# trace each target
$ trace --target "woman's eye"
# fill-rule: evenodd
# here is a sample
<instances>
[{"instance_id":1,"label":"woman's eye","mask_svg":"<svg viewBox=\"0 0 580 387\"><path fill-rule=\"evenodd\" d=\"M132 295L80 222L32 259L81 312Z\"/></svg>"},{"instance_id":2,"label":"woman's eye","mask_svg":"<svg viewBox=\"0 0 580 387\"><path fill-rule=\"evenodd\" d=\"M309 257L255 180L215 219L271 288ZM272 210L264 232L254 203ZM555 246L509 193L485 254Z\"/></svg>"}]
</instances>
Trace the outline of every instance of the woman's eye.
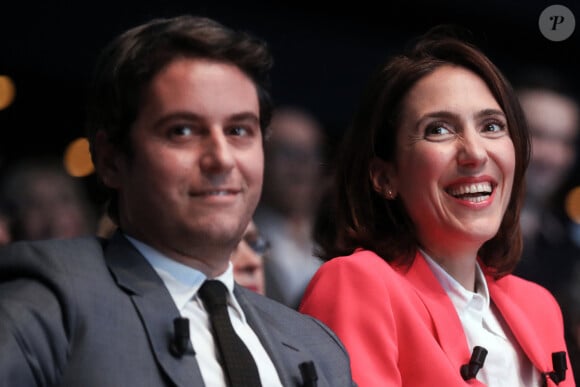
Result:
<instances>
[{"instance_id":1,"label":"woman's eye","mask_svg":"<svg viewBox=\"0 0 580 387\"><path fill-rule=\"evenodd\" d=\"M501 137L505 135L508 135L507 129L507 125L504 123L500 121L499 122L495 121L496 122L491 122L485 123L483 127L482 134L492 138Z\"/></svg>"},{"instance_id":2,"label":"woman's eye","mask_svg":"<svg viewBox=\"0 0 580 387\"><path fill-rule=\"evenodd\" d=\"M450 129L449 130L446 126L439 124L435 124L427 127L425 131L425 137L428 139L436 139L442 136L446 137L447 136L452 133Z\"/></svg>"},{"instance_id":3,"label":"woman's eye","mask_svg":"<svg viewBox=\"0 0 580 387\"><path fill-rule=\"evenodd\" d=\"M498 132L503 130L504 129L504 125L497 123L490 123L485 126L486 131L491 132Z\"/></svg>"},{"instance_id":4,"label":"woman's eye","mask_svg":"<svg viewBox=\"0 0 580 387\"><path fill-rule=\"evenodd\" d=\"M438 126L430 128L429 133L430 134L448 134L449 132L450 131L446 128L442 126Z\"/></svg>"}]
</instances>

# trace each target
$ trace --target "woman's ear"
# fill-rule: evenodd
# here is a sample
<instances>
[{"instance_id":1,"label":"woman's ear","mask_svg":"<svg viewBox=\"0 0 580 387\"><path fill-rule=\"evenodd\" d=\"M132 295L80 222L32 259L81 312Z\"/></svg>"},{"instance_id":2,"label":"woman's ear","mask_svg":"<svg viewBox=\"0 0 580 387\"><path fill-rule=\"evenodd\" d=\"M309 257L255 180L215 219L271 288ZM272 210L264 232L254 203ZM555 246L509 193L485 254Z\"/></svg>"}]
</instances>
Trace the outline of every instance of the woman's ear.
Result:
<instances>
[{"instance_id":1,"label":"woman's ear","mask_svg":"<svg viewBox=\"0 0 580 387\"><path fill-rule=\"evenodd\" d=\"M119 187L121 179L120 174L120 161L122 156L117 146L109 141L108 135L103 131L98 131L95 137L95 168L104 185L114 189Z\"/></svg>"},{"instance_id":2,"label":"woman's ear","mask_svg":"<svg viewBox=\"0 0 580 387\"><path fill-rule=\"evenodd\" d=\"M389 200L395 199L397 195L395 172L394 166L391 162L387 162L380 158L375 157L371 160L370 167L370 178L375 192Z\"/></svg>"}]
</instances>

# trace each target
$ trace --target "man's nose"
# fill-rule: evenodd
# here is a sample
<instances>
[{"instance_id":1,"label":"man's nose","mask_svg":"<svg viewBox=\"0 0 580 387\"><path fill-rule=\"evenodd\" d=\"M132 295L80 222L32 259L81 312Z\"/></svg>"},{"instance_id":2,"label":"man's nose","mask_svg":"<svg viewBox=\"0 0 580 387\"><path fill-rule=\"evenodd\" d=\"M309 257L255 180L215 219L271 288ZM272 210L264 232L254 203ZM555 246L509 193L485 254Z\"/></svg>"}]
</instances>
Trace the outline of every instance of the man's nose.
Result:
<instances>
[{"instance_id":1,"label":"man's nose","mask_svg":"<svg viewBox=\"0 0 580 387\"><path fill-rule=\"evenodd\" d=\"M219 172L226 171L232 168L234 164L234 160L227 137L221 130L214 130L207 136L203 144L203 154L201 158L201 166L203 170L210 172Z\"/></svg>"}]
</instances>

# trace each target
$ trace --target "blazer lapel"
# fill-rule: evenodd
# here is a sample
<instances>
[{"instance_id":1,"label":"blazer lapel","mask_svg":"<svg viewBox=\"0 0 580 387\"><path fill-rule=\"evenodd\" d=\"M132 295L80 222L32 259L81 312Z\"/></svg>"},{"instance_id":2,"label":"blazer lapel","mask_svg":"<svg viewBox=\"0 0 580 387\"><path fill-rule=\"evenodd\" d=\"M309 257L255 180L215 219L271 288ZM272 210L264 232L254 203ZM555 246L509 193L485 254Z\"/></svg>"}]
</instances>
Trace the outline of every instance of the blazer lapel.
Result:
<instances>
[{"instance_id":1,"label":"blazer lapel","mask_svg":"<svg viewBox=\"0 0 580 387\"><path fill-rule=\"evenodd\" d=\"M442 349L448 357L453 366L461 365L467 362L471 355L461 322L453 304L443 288L440 284L422 255L418 251L413 263L406 273L402 273L411 283L431 315L431 320L435 329L436 337Z\"/></svg>"},{"instance_id":2,"label":"blazer lapel","mask_svg":"<svg viewBox=\"0 0 580 387\"><path fill-rule=\"evenodd\" d=\"M118 285L129 294L145 328L153 352L159 364L172 381L179 386L205 386L193 350L189 351L180 358L173 356L169 350L169 346L173 333L173 319L180 315L168 291L154 270L145 259L121 233L117 232L111 239L105 249L105 259Z\"/></svg>"},{"instance_id":3,"label":"blazer lapel","mask_svg":"<svg viewBox=\"0 0 580 387\"><path fill-rule=\"evenodd\" d=\"M540 356L546 352L542 347L538 339L536 334L529 323L528 317L506 292L498 285L496 281L489 277L487 277L488 286L491 299L495 304L517 340L524 352L537 369L543 372L550 369L551 365L547 364L545 358Z\"/></svg>"}]
</instances>

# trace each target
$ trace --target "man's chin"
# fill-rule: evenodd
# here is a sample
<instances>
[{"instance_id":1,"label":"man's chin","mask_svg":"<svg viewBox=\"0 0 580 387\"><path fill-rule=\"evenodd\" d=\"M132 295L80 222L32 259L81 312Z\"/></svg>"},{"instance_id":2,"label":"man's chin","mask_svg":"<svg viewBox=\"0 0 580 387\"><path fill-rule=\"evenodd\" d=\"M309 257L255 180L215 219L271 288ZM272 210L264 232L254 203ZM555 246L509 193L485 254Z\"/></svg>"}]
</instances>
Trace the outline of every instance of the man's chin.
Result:
<instances>
[{"instance_id":1,"label":"man's chin","mask_svg":"<svg viewBox=\"0 0 580 387\"><path fill-rule=\"evenodd\" d=\"M247 225L242 225L239 221L234 223L232 222L221 222L217 219L216 222L207 226L202 230L196 230L201 236L209 241L215 241L218 243L222 243L226 244L230 241L235 241L236 245L238 240L240 240Z\"/></svg>"}]
</instances>

